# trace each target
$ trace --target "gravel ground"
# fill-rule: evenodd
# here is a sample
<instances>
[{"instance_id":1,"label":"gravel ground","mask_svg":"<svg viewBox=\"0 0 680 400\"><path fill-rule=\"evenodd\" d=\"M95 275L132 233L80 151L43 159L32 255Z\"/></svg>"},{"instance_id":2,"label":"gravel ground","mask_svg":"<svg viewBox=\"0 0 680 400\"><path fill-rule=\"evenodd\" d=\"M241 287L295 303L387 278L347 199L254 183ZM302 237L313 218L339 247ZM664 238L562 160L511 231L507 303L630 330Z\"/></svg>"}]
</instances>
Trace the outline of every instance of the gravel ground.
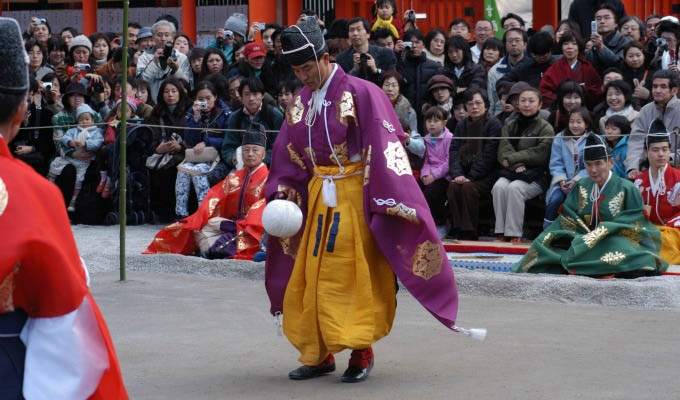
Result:
<instances>
[{"instance_id":1,"label":"gravel ground","mask_svg":"<svg viewBox=\"0 0 680 400\"><path fill-rule=\"evenodd\" d=\"M455 272L460 293L466 295L550 302L592 304L660 309L669 308L680 309L680 277L667 276L629 280L614 279L605 281L575 276L565 276L503 273L484 271L473 271L455 268ZM200 258L175 255L140 255L162 225L143 225L127 227L126 254L126 264L129 278L136 272L155 272L193 274L217 277L232 277L253 280L262 280L264 276L264 263L228 260L208 260ZM119 226L96 226L76 225L72 227L81 254L91 273L114 271L119 269Z\"/></svg>"}]
</instances>

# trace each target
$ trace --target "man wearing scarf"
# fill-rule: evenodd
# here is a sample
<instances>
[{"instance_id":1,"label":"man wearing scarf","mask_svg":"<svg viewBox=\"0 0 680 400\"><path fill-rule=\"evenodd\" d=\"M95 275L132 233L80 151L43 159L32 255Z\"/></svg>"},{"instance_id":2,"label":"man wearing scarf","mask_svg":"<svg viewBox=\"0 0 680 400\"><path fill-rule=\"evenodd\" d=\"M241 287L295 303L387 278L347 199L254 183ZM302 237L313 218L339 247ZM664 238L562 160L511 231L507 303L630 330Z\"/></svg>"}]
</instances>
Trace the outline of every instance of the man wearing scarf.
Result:
<instances>
[{"instance_id":1,"label":"man wearing scarf","mask_svg":"<svg viewBox=\"0 0 680 400\"><path fill-rule=\"evenodd\" d=\"M263 125L253 124L249 130L243 134L241 149L243 156L244 167L231 173L221 182L212 187L195 213L188 217L161 229L143 254L168 253L190 255L195 253L199 248L195 233L199 231L214 217L220 217L219 229L222 233L221 237L215 241L206 253L211 258L229 258L251 260L259 249L261 239L264 231L261 220L265 204L264 195L264 188L269 172L263 161L266 154L266 135Z\"/></svg>"},{"instance_id":2,"label":"man wearing scarf","mask_svg":"<svg viewBox=\"0 0 680 400\"><path fill-rule=\"evenodd\" d=\"M89 278L84 264L79 256L59 190L22 161L14 159L7 146L17 134L27 109L26 97L29 89L27 61L19 26L14 19L0 17L0 102L3 106L0 112L0 226L3 233L0 243L0 399L128 399L113 345L105 322L88 288Z\"/></svg>"},{"instance_id":3,"label":"man wearing scarf","mask_svg":"<svg viewBox=\"0 0 680 400\"><path fill-rule=\"evenodd\" d=\"M660 231L645 218L643 211L644 204L639 192L631 182L612 173L613 160L609 156L609 149L604 139L591 133L586 140L584 155L588 177L580 180L570 192L562 206L559 217L542 233L537 237L526 254L513 269L514 272L572 274L599 277L634 277L659 274L667 269L668 265L658 254L661 244Z\"/></svg>"},{"instance_id":4,"label":"man wearing scarf","mask_svg":"<svg viewBox=\"0 0 680 400\"><path fill-rule=\"evenodd\" d=\"M272 171L265 187L267 201L282 198L297 202L305 217L303 228L296 236L286 239L270 237L268 241L265 280L273 315L283 314L283 332L301 354L299 361L304 365L288 373L290 379L301 380L313 378L336 370L333 354L346 349L353 350L349 365L342 377L342 382L358 382L366 379L374 363L372 344L390 332L396 309L395 274L414 297L444 325L454 330L458 301L455 280L425 200L414 178L402 143L406 138L392 106L383 91L373 84L348 75L337 65L331 63L322 34L312 18L287 28L281 35L283 51L304 86L286 109L286 119L276 140L272 154Z\"/></svg>"},{"instance_id":5,"label":"man wearing scarf","mask_svg":"<svg viewBox=\"0 0 680 400\"><path fill-rule=\"evenodd\" d=\"M670 154L670 134L661 120L656 118L651 125L646 139L645 146L649 169L639 174L633 183L640 191L644 204L645 215L661 232L662 245L660 254L662 258L671 264L680 264L680 171L669 164Z\"/></svg>"}]
</instances>

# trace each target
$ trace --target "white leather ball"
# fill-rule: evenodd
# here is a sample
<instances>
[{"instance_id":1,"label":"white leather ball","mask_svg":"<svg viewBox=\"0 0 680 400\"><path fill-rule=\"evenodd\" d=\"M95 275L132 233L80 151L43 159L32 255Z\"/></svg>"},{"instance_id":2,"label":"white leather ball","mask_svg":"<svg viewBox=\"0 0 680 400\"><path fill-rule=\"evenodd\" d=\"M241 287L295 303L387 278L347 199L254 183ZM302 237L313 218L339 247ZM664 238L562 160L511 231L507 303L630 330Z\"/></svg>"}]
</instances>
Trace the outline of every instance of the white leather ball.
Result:
<instances>
[{"instance_id":1,"label":"white leather ball","mask_svg":"<svg viewBox=\"0 0 680 400\"><path fill-rule=\"evenodd\" d=\"M298 233L302 225L303 215L301 210L296 203L286 200L277 199L268 203L265 208L262 215L262 224L267 233L273 236L283 238L288 238L293 236Z\"/></svg>"}]
</instances>

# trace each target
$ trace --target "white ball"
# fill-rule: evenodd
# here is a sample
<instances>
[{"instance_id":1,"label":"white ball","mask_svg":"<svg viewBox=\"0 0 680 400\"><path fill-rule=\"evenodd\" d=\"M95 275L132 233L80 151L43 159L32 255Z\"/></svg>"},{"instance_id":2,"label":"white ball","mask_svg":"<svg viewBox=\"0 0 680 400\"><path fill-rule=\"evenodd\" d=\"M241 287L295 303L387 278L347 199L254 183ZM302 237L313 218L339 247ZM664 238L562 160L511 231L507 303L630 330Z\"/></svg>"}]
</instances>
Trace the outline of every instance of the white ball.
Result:
<instances>
[{"instance_id":1,"label":"white ball","mask_svg":"<svg viewBox=\"0 0 680 400\"><path fill-rule=\"evenodd\" d=\"M262 215L262 223L264 228L270 235L282 238L288 238L294 236L301 228L303 217L302 211L297 204L291 201L278 199L280 200L274 200L268 203L265 208Z\"/></svg>"}]
</instances>

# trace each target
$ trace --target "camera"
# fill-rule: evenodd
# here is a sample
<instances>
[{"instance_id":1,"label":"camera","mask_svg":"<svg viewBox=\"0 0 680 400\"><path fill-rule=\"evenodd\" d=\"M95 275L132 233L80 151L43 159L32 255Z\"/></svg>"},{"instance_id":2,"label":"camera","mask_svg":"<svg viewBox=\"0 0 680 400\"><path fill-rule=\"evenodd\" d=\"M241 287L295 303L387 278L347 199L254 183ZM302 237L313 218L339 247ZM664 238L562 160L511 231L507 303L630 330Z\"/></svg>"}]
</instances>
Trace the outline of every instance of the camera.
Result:
<instances>
[{"instance_id":1,"label":"camera","mask_svg":"<svg viewBox=\"0 0 680 400\"><path fill-rule=\"evenodd\" d=\"M200 111L207 111L208 109L208 102L206 101L197 101L197 104Z\"/></svg>"},{"instance_id":2,"label":"camera","mask_svg":"<svg viewBox=\"0 0 680 400\"><path fill-rule=\"evenodd\" d=\"M360 56L360 63L365 66L368 60L368 55L364 53L361 53Z\"/></svg>"},{"instance_id":3,"label":"camera","mask_svg":"<svg viewBox=\"0 0 680 400\"><path fill-rule=\"evenodd\" d=\"M170 57L173 61L177 61L177 53L173 46L172 42L166 42L163 48L163 54L159 58L159 63L162 70L165 70L167 67L167 62Z\"/></svg>"},{"instance_id":4,"label":"camera","mask_svg":"<svg viewBox=\"0 0 680 400\"><path fill-rule=\"evenodd\" d=\"M254 25L260 29L260 31L263 31L265 28L265 24L263 23L257 23Z\"/></svg>"},{"instance_id":5,"label":"camera","mask_svg":"<svg viewBox=\"0 0 680 400\"><path fill-rule=\"evenodd\" d=\"M413 44L412 42L408 41L407 42L403 42L403 43L405 50L410 52L412 50Z\"/></svg>"},{"instance_id":6,"label":"camera","mask_svg":"<svg viewBox=\"0 0 680 400\"><path fill-rule=\"evenodd\" d=\"M33 24L37 25L46 24L47 20L44 18L32 17L32 20Z\"/></svg>"},{"instance_id":7,"label":"camera","mask_svg":"<svg viewBox=\"0 0 680 400\"><path fill-rule=\"evenodd\" d=\"M42 86L45 91L51 91L53 86L52 82L42 82Z\"/></svg>"},{"instance_id":8,"label":"camera","mask_svg":"<svg viewBox=\"0 0 680 400\"><path fill-rule=\"evenodd\" d=\"M415 23L416 19L416 14L414 10L407 10L404 15L404 20L407 22L411 22Z\"/></svg>"},{"instance_id":9,"label":"camera","mask_svg":"<svg viewBox=\"0 0 680 400\"><path fill-rule=\"evenodd\" d=\"M81 63L77 63L73 66L77 68L82 72L83 71L89 72L90 70L91 72L91 65L89 64Z\"/></svg>"},{"instance_id":10,"label":"camera","mask_svg":"<svg viewBox=\"0 0 680 400\"><path fill-rule=\"evenodd\" d=\"M225 39L232 40L234 38L234 34L233 31L229 30L225 30L224 33Z\"/></svg>"},{"instance_id":11,"label":"camera","mask_svg":"<svg viewBox=\"0 0 680 400\"><path fill-rule=\"evenodd\" d=\"M667 47L668 45L668 43L666 39L662 37L660 37L656 39L656 46L659 47Z\"/></svg>"}]
</instances>

